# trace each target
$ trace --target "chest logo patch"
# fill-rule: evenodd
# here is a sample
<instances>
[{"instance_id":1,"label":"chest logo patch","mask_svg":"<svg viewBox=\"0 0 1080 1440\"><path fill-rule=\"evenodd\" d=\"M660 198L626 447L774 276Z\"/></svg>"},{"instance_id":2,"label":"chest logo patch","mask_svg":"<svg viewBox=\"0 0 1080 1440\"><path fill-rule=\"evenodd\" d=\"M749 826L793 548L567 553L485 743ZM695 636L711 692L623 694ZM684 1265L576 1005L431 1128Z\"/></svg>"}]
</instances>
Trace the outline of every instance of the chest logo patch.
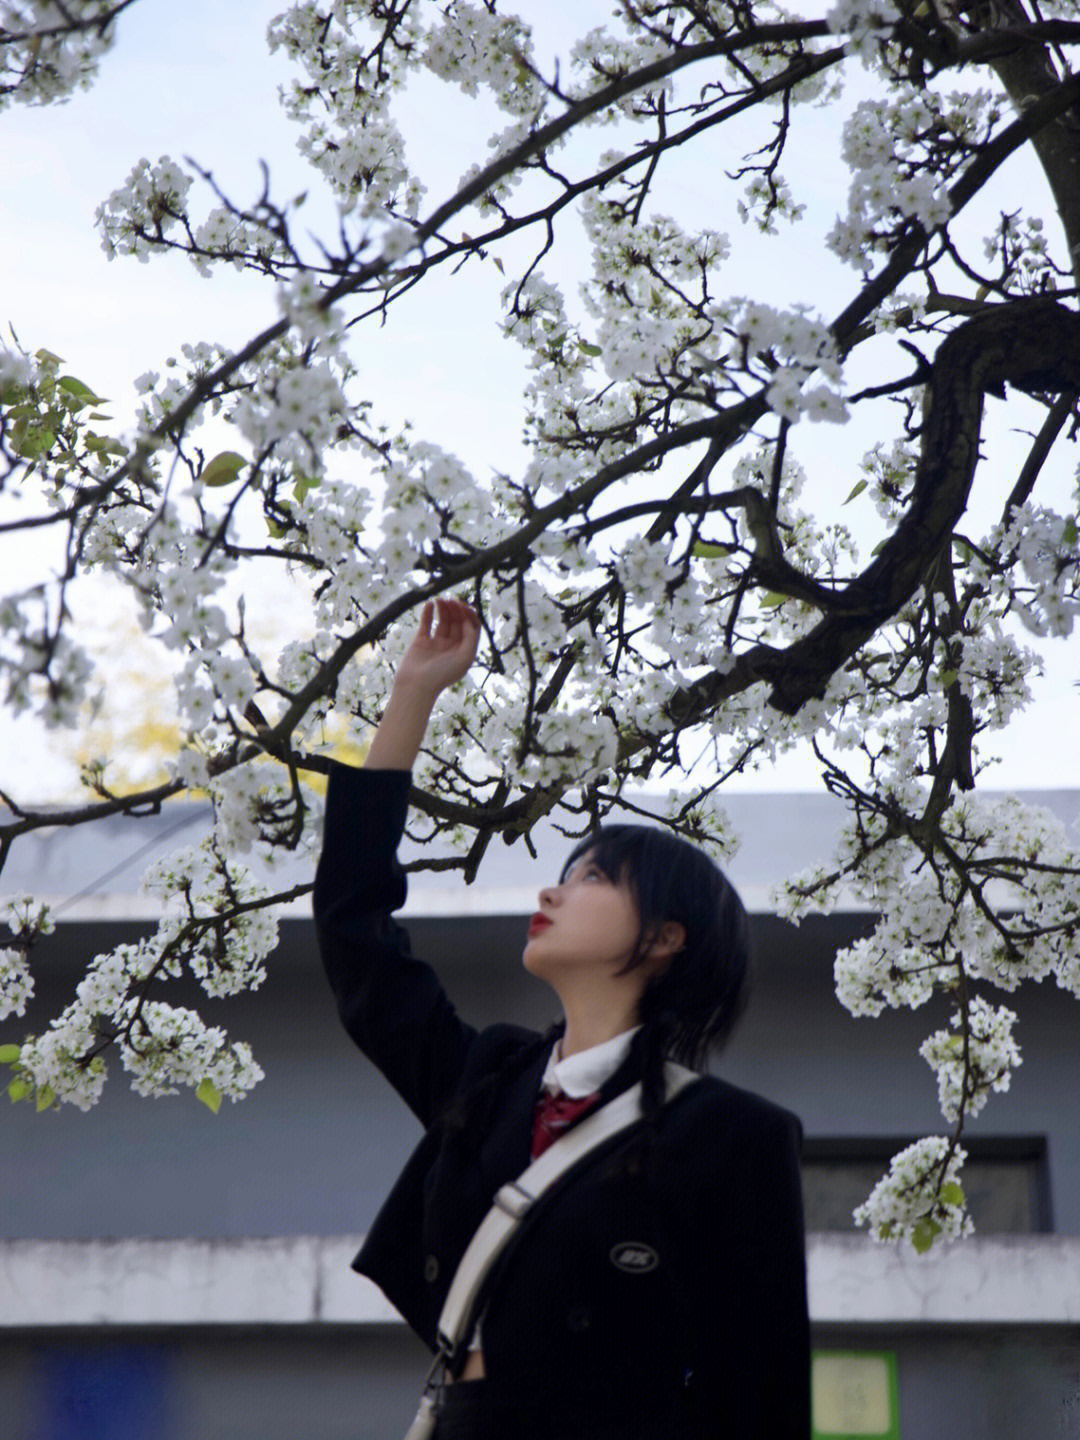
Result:
<instances>
[{"instance_id":1,"label":"chest logo patch","mask_svg":"<svg viewBox=\"0 0 1080 1440\"><path fill-rule=\"evenodd\" d=\"M616 1267L628 1273L644 1273L655 1269L659 1263L659 1255L652 1247L640 1242L620 1242L610 1252L609 1258Z\"/></svg>"}]
</instances>

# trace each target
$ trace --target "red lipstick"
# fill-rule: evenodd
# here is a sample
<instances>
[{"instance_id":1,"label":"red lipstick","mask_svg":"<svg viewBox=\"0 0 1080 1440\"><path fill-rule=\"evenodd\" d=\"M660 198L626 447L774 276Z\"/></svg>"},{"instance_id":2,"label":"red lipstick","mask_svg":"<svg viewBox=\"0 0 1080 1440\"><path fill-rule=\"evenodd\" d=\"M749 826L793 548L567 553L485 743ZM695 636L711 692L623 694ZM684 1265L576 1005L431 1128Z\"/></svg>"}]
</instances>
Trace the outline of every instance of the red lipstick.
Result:
<instances>
[{"instance_id":1,"label":"red lipstick","mask_svg":"<svg viewBox=\"0 0 1080 1440\"><path fill-rule=\"evenodd\" d=\"M530 938L549 927L553 922L545 915L538 913L533 916L529 926L528 933Z\"/></svg>"}]
</instances>

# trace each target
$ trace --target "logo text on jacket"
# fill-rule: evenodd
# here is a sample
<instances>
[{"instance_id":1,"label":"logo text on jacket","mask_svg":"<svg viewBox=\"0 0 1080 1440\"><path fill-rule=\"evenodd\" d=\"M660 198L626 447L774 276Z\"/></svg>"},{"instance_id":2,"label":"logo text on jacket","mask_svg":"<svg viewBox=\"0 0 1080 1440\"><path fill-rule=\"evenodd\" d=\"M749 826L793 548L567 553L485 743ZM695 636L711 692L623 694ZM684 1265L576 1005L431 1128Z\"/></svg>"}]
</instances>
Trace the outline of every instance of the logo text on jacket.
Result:
<instances>
[{"instance_id":1,"label":"logo text on jacket","mask_svg":"<svg viewBox=\"0 0 1080 1440\"><path fill-rule=\"evenodd\" d=\"M659 1255L652 1247L640 1242L621 1242L611 1249L609 1258L616 1267L628 1273L644 1273L657 1267L659 1263Z\"/></svg>"}]
</instances>

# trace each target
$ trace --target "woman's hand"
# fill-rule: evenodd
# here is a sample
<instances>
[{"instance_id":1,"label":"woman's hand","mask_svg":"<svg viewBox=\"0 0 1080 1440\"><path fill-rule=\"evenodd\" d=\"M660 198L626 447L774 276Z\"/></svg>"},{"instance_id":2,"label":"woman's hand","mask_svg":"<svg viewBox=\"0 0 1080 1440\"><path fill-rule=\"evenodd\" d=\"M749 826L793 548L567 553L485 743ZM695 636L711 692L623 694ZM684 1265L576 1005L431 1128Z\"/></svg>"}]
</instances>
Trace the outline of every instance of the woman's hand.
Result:
<instances>
[{"instance_id":1,"label":"woman's hand","mask_svg":"<svg viewBox=\"0 0 1080 1440\"><path fill-rule=\"evenodd\" d=\"M465 675L475 659L480 633L480 621L475 611L463 601L451 598L441 598L423 605L419 629L398 668L395 679L395 690L413 690L430 696L432 702L440 693ZM432 621L437 606L437 624L433 630Z\"/></svg>"},{"instance_id":2,"label":"woman's hand","mask_svg":"<svg viewBox=\"0 0 1080 1440\"><path fill-rule=\"evenodd\" d=\"M419 630L398 666L392 692L364 763L366 768L410 770L419 751L433 706L439 694L466 674L476 656L480 633L480 619L468 604L455 599L440 599L423 605ZM437 606L438 623L431 627Z\"/></svg>"}]
</instances>

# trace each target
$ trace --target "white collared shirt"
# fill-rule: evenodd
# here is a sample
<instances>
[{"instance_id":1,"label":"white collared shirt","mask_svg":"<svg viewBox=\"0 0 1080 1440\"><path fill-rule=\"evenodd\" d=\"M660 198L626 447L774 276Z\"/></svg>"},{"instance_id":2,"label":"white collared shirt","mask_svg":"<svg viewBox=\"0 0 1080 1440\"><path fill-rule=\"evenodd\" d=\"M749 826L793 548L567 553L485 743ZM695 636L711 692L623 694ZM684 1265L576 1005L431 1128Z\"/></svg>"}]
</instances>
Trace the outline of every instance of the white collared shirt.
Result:
<instances>
[{"instance_id":1,"label":"white collared shirt","mask_svg":"<svg viewBox=\"0 0 1080 1440\"><path fill-rule=\"evenodd\" d=\"M542 1079L542 1087L550 1092L560 1090L570 1098L582 1098L599 1090L624 1061L629 1051L633 1037L642 1026L638 1025L606 1041L561 1060L561 1038L555 1042Z\"/></svg>"}]
</instances>

